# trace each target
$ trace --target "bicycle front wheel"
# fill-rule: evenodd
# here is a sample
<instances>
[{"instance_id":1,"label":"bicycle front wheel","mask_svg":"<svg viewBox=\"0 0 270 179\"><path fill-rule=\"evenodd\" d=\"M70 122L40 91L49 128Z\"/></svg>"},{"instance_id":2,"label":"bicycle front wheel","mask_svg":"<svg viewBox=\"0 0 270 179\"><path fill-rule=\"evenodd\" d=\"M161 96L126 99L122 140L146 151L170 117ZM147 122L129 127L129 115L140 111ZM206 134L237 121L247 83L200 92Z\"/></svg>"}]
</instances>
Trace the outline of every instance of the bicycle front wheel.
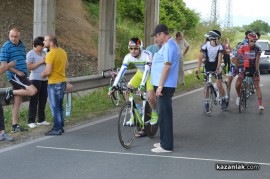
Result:
<instances>
[{"instance_id":1,"label":"bicycle front wheel","mask_svg":"<svg viewBox=\"0 0 270 179\"><path fill-rule=\"evenodd\" d=\"M127 149L130 148L133 142L135 135L136 130L137 132L136 122L134 116L132 120L132 116L133 116L131 109L131 104L127 103L125 103L120 112L118 122L118 134L119 140L122 146Z\"/></svg>"},{"instance_id":2,"label":"bicycle front wheel","mask_svg":"<svg viewBox=\"0 0 270 179\"><path fill-rule=\"evenodd\" d=\"M202 105L204 113L208 116L210 116L213 110L213 106L215 95L213 91L212 93L212 90L213 86L211 85L206 84L204 87L203 92Z\"/></svg>"},{"instance_id":3,"label":"bicycle front wheel","mask_svg":"<svg viewBox=\"0 0 270 179\"><path fill-rule=\"evenodd\" d=\"M120 93L118 89L116 90L112 93L110 97L112 101L115 106L118 106L120 101Z\"/></svg>"},{"instance_id":4,"label":"bicycle front wheel","mask_svg":"<svg viewBox=\"0 0 270 179\"><path fill-rule=\"evenodd\" d=\"M150 122L151 116L152 118L152 109L148 101L146 101L144 112L144 128L147 135L147 136L151 138L155 136L157 132L159 124L158 120L157 123L151 125Z\"/></svg>"},{"instance_id":5,"label":"bicycle front wheel","mask_svg":"<svg viewBox=\"0 0 270 179\"><path fill-rule=\"evenodd\" d=\"M246 90L243 86L240 91L240 96L239 109L239 113L241 113L242 112L244 107L246 107Z\"/></svg>"}]
</instances>

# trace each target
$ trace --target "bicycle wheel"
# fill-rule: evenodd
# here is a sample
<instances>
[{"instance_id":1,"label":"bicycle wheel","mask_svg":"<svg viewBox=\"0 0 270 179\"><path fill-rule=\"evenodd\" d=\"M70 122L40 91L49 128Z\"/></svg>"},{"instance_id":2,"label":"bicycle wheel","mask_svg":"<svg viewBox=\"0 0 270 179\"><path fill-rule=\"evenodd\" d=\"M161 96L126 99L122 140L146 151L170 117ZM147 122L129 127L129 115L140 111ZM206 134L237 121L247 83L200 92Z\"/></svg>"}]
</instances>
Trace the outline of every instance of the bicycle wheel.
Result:
<instances>
[{"instance_id":1,"label":"bicycle wheel","mask_svg":"<svg viewBox=\"0 0 270 179\"><path fill-rule=\"evenodd\" d=\"M204 87L203 92L202 105L204 113L208 116L210 116L213 110L213 105L215 97L215 95L213 91L212 90L213 86L211 85L206 84Z\"/></svg>"},{"instance_id":2,"label":"bicycle wheel","mask_svg":"<svg viewBox=\"0 0 270 179\"><path fill-rule=\"evenodd\" d=\"M131 104L127 103L125 103L125 104L121 109L120 114L119 112L118 127L118 135L120 143L123 147L127 149L131 147L133 141L135 136L135 132L137 131L137 127L133 124L136 124L136 120L134 117L134 123L132 124L127 124L127 120L128 122L132 117L133 113L131 116Z\"/></svg>"},{"instance_id":3,"label":"bicycle wheel","mask_svg":"<svg viewBox=\"0 0 270 179\"><path fill-rule=\"evenodd\" d=\"M241 113L242 112L244 107L246 107L246 89L242 86L240 90L240 96L239 109L239 113Z\"/></svg>"},{"instance_id":4,"label":"bicycle wheel","mask_svg":"<svg viewBox=\"0 0 270 179\"><path fill-rule=\"evenodd\" d=\"M151 138L155 136L157 132L159 124L159 122L155 123L157 124L151 125L150 122L152 111L152 109L148 101L146 101L144 112L144 128L147 135L147 136Z\"/></svg>"},{"instance_id":5,"label":"bicycle wheel","mask_svg":"<svg viewBox=\"0 0 270 179\"><path fill-rule=\"evenodd\" d=\"M112 103L116 106L118 106L120 101L120 94L119 90L115 90L114 93L113 91L110 97L112 101Z\"/></svg>"},{"instance_id":6,"label":"bicycle wheel","mask_svg":"<svg viewBox=\"0 0 270 179\"><path fill-rule=\"evenodd\" d=\"M125 77L124 77L120 80L119 85L119 89L120 93L125 101L127 101L127 99L126 92L128 87L127 86L127 81Z\"/></svg>"}]
</instances>

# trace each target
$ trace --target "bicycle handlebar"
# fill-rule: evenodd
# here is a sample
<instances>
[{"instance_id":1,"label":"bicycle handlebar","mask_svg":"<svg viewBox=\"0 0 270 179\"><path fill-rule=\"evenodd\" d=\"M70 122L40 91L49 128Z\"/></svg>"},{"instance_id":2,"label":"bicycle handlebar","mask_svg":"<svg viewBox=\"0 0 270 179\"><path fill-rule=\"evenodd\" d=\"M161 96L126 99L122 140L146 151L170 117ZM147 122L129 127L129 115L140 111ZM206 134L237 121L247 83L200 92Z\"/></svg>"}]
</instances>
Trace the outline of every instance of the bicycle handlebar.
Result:
<instances>
[{"instance_id":1,"label":"bicycle handlebar","mask_svg":"<svg viewBox=\"0 0 270 179\"><path fill-rule=\"evenodd\" d=\"M119 69L120 68L110 68L112 69L102 70L102 77L105 78L106 78L105 73L106 72L111 71L109 72L113 72L117 71L118 73ZM112 76L111 73L110 75Z\"/></svg>"}]
</instances>

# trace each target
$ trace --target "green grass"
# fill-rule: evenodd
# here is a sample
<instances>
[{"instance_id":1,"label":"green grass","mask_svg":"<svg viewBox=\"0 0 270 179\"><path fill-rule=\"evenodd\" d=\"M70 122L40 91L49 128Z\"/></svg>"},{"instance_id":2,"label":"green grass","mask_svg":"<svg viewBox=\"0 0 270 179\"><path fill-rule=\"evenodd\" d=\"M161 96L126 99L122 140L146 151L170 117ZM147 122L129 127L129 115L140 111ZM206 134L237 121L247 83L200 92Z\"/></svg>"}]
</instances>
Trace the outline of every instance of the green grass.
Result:
<instances>
[{"instance_id":1,"label":"green grass","mask_svg":"<svg viewBox=\"0 0 270 179\"><path fill-rule=\"evenodd\" d=\"M74 94L72 97L72 109L71 116L68 118L65 117L66 124L72 124L92 119L92 118L100 116L107 114L110 114L112 110L117 108L112 104L111 99L107 96L108 87L102 87L97 89L91 90L85 95L80 96ZM201 80L195 79L193 71L192 74L185 75L185 86L179 85L176 90L176 94L192 90L202 86L203 84L202 75ZM20 125L25 128L28 128L27 124L28 122L28 107L24 104L20 111L19 122ZM10 133L11 127L11 105L5 107L5 117L6 131ZM52 117L50 111L49 105L47 103L46 110L46 120L53 124ZM65 100L64 102L64 109L65 107ZM117 109L121 109L118 106ZM123 99L122 102L123 105Z\"/></svg>"}]
</instances>

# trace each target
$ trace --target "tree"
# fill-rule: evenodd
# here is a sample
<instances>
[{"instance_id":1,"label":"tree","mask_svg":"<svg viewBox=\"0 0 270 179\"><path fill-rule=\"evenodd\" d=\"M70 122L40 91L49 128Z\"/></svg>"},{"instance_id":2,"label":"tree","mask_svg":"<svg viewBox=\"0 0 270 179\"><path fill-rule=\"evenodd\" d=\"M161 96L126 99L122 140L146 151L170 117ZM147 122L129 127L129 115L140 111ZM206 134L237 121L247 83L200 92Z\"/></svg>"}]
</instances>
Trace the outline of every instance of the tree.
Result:
<instances>
[{"instance_id":1,"label":"tree","mask_svg":"<svg viewBox=\"0 0 270 179\"><path fill-rule=\"evenodd\" d=\"M261 20L257 20L253 22L250 25L244 26L244 29L247 30L251 30L255 32L260 32L261 34L265 34L270 32L270 27L268 23Z\"/></svg>"}]
</instances>

